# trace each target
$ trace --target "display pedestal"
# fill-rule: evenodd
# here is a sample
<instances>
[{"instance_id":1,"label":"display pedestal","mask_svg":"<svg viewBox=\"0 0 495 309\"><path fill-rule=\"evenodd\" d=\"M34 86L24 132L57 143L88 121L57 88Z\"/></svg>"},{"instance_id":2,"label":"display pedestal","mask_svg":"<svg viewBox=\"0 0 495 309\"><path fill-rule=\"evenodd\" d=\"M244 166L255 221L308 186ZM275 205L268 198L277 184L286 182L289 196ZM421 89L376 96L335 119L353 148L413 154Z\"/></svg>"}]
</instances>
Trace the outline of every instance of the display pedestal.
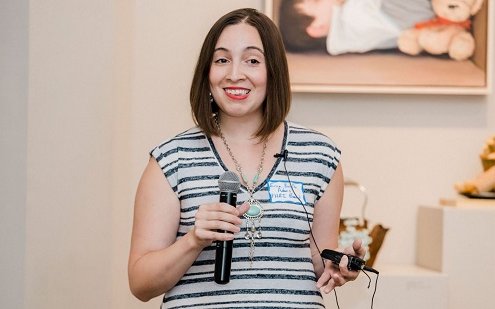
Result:
<instances>
[{"instance_id":1,"label":"display pedestal","mask_svg":"<svg viewBox=\"0 0 495 309\"><path fill-rule=\"evenodd\" d=\"M463 309L467 308L488 309L494 307L492 300L494 291L495 263L495 205L475 203L469 204L464 201L455 207L442 206L420 206L418 211L417 234L417 266L407 265L403 266L381 265L377 267L380 273L373 307L385 309L397 308L406 309ZM336 290L341 309L355 309L370 308L376 275L371 273L372 284L368 290L368 279L363 273L355 280ZM326 309L337 309L333 292L324 296Z\"/></svg>"},{"instance_id":2,"label":"display pedestal","mask_svg":"<svg viewBox=\"0 0 495 309\"><path fill-rule=\"evenodd\" d=\"M392 309L392 308L409 309L447 309L447 293L448 281L447 276L439 272L415 266L399 266L385 265L379 267L380 274L376 293L373 308ZM369 274L372 280L370 288L367 288L369 280L362 272L356 280L348 283L342 287L336 289L340 308L345 309L357 309L370 308L375 283L376 275L371 273ZM327 309L337 309L333 292L324 296L325 304Z\"/></svg>"},{"instance_id":3,"label":"display pedestal","mask_svg":"<svg viewBox=\"0 0 495 309\"><path fill-rule=\"evenodd\" d=\"M465 207L444 207L420 206L418 213L417 240L417 265L438 271L448 275L448 299L449 309L461 309L469 308L486 309L495 307L492 301L495 285L493 281L495 277L495 207L487 206L474 206L470 207L466 205Z\"/></svg>"}]
</instances>

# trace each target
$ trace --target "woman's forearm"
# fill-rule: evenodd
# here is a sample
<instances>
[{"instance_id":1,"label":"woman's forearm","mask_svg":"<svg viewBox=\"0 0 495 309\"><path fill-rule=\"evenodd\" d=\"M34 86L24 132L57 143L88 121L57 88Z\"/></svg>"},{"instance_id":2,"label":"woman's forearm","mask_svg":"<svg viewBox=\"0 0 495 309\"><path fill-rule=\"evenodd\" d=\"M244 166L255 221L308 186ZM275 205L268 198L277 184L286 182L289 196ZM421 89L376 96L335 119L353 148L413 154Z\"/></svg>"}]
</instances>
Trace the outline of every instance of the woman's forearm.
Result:
<instances>
[{"instance_id":1,"label":"woman's forearm","mask_svg":"<svg viewBox=\"0 0 495 309\"><path fill-rule=\"evenodd\" d=\"M149 252L135 259L133 263L129 265L129 280L131 292L142 301L147 301L166 292L176 285L197 258L204 246L197 241L190 230L190 232L165 249Z\"/></svg>"}]
</instances>

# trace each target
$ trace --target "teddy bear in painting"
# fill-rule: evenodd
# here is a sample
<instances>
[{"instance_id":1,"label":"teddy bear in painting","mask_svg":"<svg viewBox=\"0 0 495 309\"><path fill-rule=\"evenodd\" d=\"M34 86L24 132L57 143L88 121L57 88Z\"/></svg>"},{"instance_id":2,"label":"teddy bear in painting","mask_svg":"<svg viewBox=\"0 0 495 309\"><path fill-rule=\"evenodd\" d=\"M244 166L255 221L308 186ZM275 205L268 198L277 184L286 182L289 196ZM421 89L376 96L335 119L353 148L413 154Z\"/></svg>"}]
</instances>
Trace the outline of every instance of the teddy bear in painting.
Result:
<instances>
[{"instance_id":1,"label":"teddy bear in painting","mask_svg":"<svg viewBox=\"0 0 495 309\"><path fill-rule=\"evenodd\" d=\"M483 0L432 0L431 4L436 17L430 20L416 24L414 28L407 29L400 34L397 42L399 50L410 55L417 55L423 51L435 55L448 54L450 58L457 60L465 60L473 55L475 48L475 41L471 31L471 16L474 16L481 8L483 4Z\"/></svg>"}]
</instances>

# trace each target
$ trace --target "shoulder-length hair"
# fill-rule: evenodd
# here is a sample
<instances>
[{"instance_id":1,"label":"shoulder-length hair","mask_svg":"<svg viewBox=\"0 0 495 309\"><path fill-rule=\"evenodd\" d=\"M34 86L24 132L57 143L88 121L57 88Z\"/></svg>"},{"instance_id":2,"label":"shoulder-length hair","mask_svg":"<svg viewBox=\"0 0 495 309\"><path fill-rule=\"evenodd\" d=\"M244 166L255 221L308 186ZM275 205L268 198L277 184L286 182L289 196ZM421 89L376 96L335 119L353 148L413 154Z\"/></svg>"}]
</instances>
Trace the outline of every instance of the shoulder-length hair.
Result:
<instances>
[{"instance_id":1,"label":"shoulder-length hair","mask_svg":"<svg viewBox=\"0 0 495 309\"><path fill-rule=\"evenodd\" d=\"M192 81L190 92L190 102L194 121L204 132L208 136L219 134L212 114L218 111L218 107L215 103L210 101L209 73L212 63L215 46L222 32L227 26L241 23L245 23L256 28L260 36L263 45L267 74L267 94L262 106L263 110L263 120L255 136L265 139L284 121L290 109L291 97L288 67L285 51L281 36L275 24L265 15L252 8L243 8L231 12L223 16L212 26L203 43Z\"/></svg>"}]
</instances>

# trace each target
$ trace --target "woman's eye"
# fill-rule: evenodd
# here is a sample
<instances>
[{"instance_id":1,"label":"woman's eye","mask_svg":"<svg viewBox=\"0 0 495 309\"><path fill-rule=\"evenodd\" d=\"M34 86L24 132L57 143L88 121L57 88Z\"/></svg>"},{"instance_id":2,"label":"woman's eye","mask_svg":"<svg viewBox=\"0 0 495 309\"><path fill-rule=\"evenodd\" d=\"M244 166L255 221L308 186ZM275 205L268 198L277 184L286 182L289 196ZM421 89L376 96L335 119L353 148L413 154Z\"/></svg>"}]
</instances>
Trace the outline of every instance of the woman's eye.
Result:
<instances>
[{"instance_id":1,"label":"woman's eye","mask_svg":"<svg viewBox=\"0 0 495 309\"><path fill-rule=\"evenodd\" d=\"M250 64L258 64L261 62L256 59L249 59L248 62Z\"/></svg>"},{"instance_id":2,"label":"woman's eye","mask_svg":"<svg viewBox=\"0 0 495 309\"><path fill-rule=\"evenodd\" d=\"M220 58L216 60L215 59L214 63L223 64L228 62L228 60L224 58Z\"/></svg>"}]
</instances>

